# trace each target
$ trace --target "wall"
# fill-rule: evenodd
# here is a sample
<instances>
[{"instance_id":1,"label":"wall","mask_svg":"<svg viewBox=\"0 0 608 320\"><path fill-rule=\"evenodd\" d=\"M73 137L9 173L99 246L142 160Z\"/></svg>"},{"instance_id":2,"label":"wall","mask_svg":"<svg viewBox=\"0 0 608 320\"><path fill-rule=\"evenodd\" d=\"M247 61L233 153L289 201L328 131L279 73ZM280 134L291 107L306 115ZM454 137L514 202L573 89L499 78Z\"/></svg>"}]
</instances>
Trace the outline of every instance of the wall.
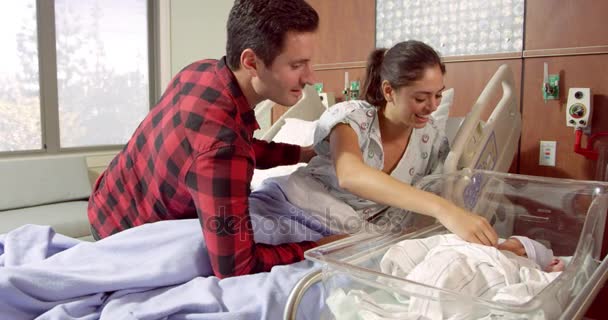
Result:
<instances>
[{"instance_id":1,"label":"wall","mask_svg":"<svg viewBox=\"0 0 608 320\"><path fill-rule=\"evenodd\" d=\"M608 130L608 79L605 72L597 72L604 69L608 62L608 20L603 16L608 10L608 1L526 0L525 45L523 54L472 57L468 60L446 58L446 86L455 88L455 104L450 113L453 117L465 115L499 65L507 63L513 72L520 94L523 126L520 148L510 172L551 177L582 179L595 179L595 162L573 152L574 140L573 130L565 125L565 107L567 90L571 87L591 87L594 96L593 132ZM321 20L319 53L315 58L315 69L318 80L324 83L326 90L340 96L344 81L344 71L349 71L351 80L363 76L364 60L374 47L375 25L375 0L336 1L307 0L319 13ZM544 62L549 62L549 72L561 74L560 90L562 94L559 100L543 102L541 88ZM540 140L557 140L556 167L538 166Z\"/></svg>"},{"instance_id":2,"label":"wall","mask_svg":"<svg viewBox=\"0 0 608 320\"><path fill-rule=\"evenodd\" d=\"M224 0L170 0L170 21L171 71L173 76L187 65L197 60L209 58L217 59L225 55L226 35L226 24L229 12L232 6L233 2Z\"/></svg>"},{"instance_id":3,"label":"wall","mask_svg":"<svg viewBox=\"0 0 608 320\"><path fill-rule=\"evenodd\" d=\"M341 92L344 88L344 72L348 71L350 80L363 80L365 60L373 49L375 34L369 30L375 30L375 14L369 14L375 12L375 2L367 0L335 1L317 0L307 1L318 11L320 20L319 29L319 46L313 59L317 78L324 83L325 91L335 93L337 98L341 98Z\"/></svg>"},{"instance_id":4,"label":"wall","mask_svg":"<svg viewBox=\"0 0 608 320\"><path fill-rule=\"evenodd\" d=\"M604 18L608 9L608 1L566 1L537 0L526 2L526 29L523 73L524 85L522 108L524 113L521 146L520 173L563 178L586 179L594 179L596 163L572 152L574 145L573 129L565 126L567 89L571 87L590 87L594 96L593 101L593 132L608 131L608 79L604 71L608 62L608 20ZM544 61L549 64L549 73L560 73L560 100L543 102L539 87L542 80ZM544 167L538 165L539 140L557 140L557 155L555 167Z\"/></svg>"}]
</instances>

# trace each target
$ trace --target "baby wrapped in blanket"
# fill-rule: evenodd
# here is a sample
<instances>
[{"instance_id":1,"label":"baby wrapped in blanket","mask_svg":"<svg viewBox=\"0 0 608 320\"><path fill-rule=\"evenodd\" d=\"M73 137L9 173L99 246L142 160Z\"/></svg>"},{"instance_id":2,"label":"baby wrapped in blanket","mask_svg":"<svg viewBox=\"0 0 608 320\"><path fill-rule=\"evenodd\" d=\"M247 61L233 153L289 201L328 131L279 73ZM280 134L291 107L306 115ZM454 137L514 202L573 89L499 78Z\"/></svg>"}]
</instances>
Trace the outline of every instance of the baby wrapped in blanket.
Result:
<instances>
[{"instance_id":1,"label":"baby wrapped in blanket","mask_svg":"<svg viewBox=\"0 0 608 320\"><path fill-rule=\"evenodd\" d=\"M381 270L386 273L437 288L448 289L465 295L503 303L522 304L535 296L560 274L564 266L562 262L554 257L552 251L538 242L525 237L516 236L502 241L497 247L493 247L469 243L452 234L448 234L421 239L405 240L391 247L384 256L381 262ZM488 315L486 311L476 309L462 301L442 299L440 290L419 287L404 289L433 297L439 301L413 296L408 300L410 314L416 314L428 319L461 319L480 318Z\"/></svg>"}]
</instances>

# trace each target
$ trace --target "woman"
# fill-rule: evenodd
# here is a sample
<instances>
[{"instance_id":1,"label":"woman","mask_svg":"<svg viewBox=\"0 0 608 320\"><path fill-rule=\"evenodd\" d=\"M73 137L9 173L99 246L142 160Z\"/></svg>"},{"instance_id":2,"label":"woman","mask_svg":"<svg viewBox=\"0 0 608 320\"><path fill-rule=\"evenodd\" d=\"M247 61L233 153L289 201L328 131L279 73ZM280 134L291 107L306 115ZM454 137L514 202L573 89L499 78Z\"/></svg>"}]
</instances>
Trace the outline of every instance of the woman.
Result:
<instances>
[{"instance_id":1,"label":"woman","mask_svg":"<svg viewBox=\"0 0 608 320\"><path fill-rule=\"evenodd\" d=\"M288 178L276 180L290 203L306 211L315 213L326 224L333 224L333 231L353 230L347 224L354 219L370 221L389 208L413 211L436 218L448 229L466 241L488 245L496 245L497 235L486 219L463 209L436 195L410 186L423 176L441 171L443 161L447 155L449 146L443 130L438 129L430 115L436 110L442 97L445 68L438 55L430 46L418 41L404 41L389 49L376 49L370 56L367 67L367 73L360 100L342 102L332 107L322 115L315 131L314 144L317 154L306 167L301 168Z\"/></svg>"}]
</instances>

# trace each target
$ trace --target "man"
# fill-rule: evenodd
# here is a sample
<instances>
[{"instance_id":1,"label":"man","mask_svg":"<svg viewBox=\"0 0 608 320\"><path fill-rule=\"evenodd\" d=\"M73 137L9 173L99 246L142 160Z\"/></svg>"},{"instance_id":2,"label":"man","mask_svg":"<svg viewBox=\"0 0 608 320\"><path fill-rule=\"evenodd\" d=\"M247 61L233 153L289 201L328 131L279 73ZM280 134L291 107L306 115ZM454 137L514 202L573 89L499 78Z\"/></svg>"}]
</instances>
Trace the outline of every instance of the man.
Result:
<instances>
[{"instance_id":1,"label":"man","mask_svg":"<svg viewBox=\"0 0 608 320\"><path fill-rule=\"evenodd\" d=\"M308 161L314 154L313 150L292 145L262 142L252 138L253 132L258 128L253 109L256 104L267 99L289 107L301 98L303 86L312 82L311 59L315 45L315 33L318 26L318 14L303 0L236 0L230 13L227 28L227 55L219 60L202 60L188 66L175 76L158 103L141 123L130 140L97 181L89 203L88 214L95 238L103 238L126 229L147 223L172 219L199 218L215 275L221 278L270 270L273 265L290 263L302 260L304 251L315 246L314 242L291 243L275 246L254 243L248 208L250 185L254 167L265 168Z\"/></svg>"}]
</instances>

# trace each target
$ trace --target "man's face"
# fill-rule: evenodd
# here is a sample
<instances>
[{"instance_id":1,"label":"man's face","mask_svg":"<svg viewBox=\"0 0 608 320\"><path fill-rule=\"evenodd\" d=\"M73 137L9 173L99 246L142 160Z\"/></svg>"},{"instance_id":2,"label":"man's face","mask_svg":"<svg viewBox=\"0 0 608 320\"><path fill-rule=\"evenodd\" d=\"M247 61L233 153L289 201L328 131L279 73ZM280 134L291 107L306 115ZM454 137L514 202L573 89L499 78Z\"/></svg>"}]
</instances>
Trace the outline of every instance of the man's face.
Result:
<instances>
[{"instance_id":1,"label":"man's face","mask_svg":"<svg viewBox=\"0 0 608 320\"><path fill-rule=\"evenodd\" d=\"M256 57L257 73L257 77L252 78L252 84L255 91L262 99L269 99L283 106L291 106L298 102L302 95L302 89L307 84L312 84L314 80L311 61L316 43L316 34L309 32L298 33L289 31L286 35L283 49L270 66L266 66L261 60Z\"/></svg>"}]
</instances>

